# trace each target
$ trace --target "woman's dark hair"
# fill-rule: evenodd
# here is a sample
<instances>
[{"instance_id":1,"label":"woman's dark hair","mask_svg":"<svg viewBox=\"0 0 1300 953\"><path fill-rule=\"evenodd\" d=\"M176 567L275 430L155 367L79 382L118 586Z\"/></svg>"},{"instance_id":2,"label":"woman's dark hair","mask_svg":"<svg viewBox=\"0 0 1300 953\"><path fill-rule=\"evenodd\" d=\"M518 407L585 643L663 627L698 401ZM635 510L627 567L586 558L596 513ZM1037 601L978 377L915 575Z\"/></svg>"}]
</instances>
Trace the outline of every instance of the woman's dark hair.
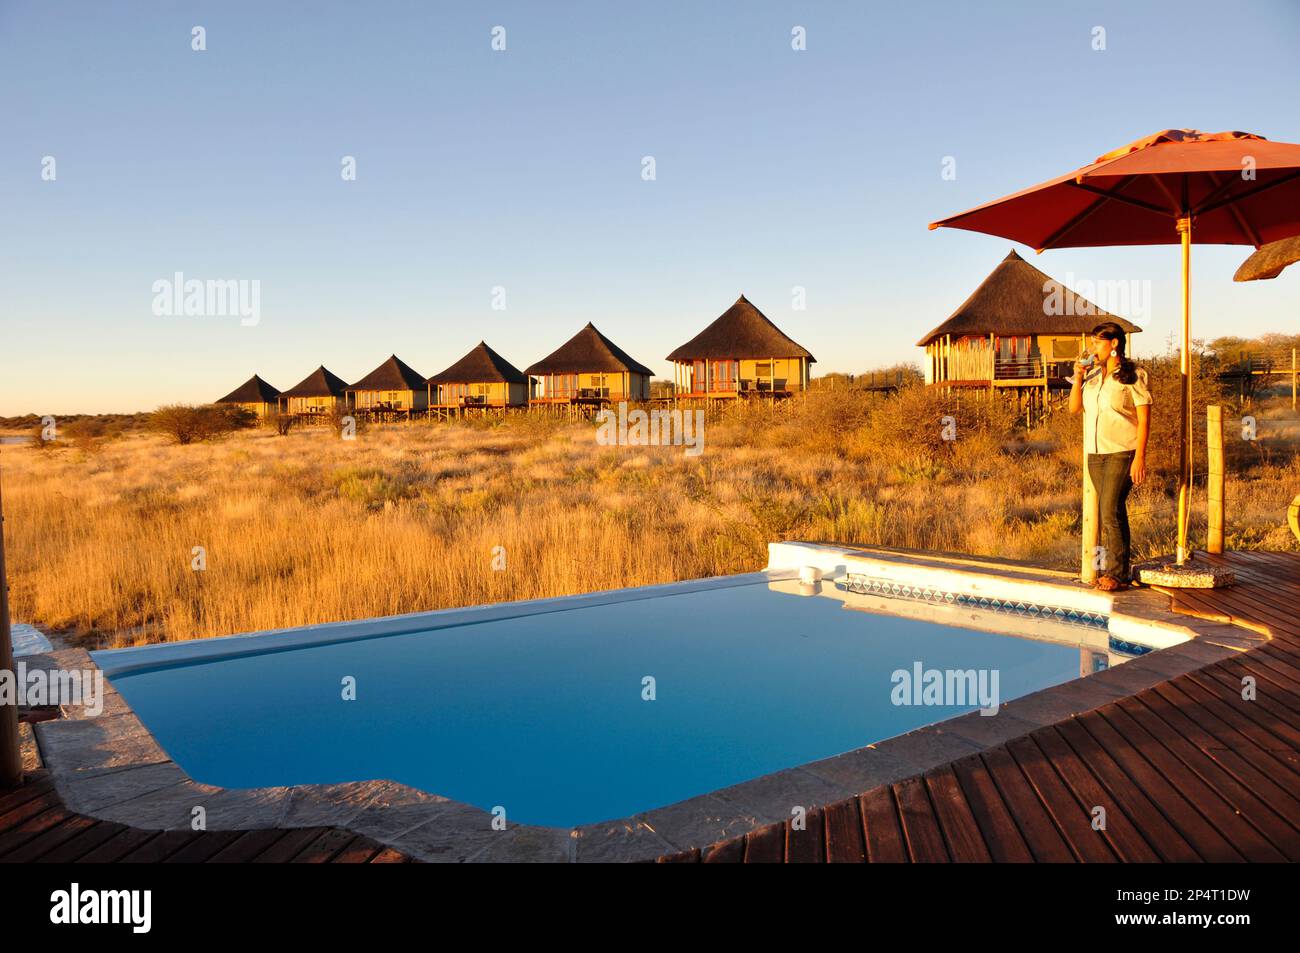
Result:
<instances>
[{"instance_id":1,"label":"woman's dark hair","mask_svg":"<svg viewBox=\"0 0 1300 953\"><path fill-rule=\"evenodd\" d=\"M1115 380L1122 384L1133 384L1137 381L1136 364L1126 356L1126 335L1123 329L1115 322L1105 322L1096 326L1091 333L1093 337L1113 342L1119 359L1119 365L1114 375Z\"/></svg>"}]
</instances>

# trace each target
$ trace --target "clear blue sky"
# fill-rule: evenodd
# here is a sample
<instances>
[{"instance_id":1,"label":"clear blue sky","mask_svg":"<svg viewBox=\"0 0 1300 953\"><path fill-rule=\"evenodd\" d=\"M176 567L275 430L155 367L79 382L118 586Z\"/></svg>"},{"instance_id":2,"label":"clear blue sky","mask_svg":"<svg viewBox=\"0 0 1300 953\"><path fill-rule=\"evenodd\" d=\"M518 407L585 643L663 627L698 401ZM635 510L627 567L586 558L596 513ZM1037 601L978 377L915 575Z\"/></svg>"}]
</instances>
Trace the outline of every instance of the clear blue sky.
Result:
<instances>
[{"instance_id":1,"label":"clear blue sky","mask_svg":"<svg viewBox=\"0 0 1300 953\"><path fill-rule=\"evenodd\" d=\"M59 2L2 0L0 25L0 414L128 411L217 398L256 371L283 390L321 363L354 381L394 351L426 375L444 368L483 337L521 368L547 354L589 320L662 377L671 374L664 356L745 294L819 359L813 372L857 371L921 356L914 341L950 313L1012 246L1005 240L953 230L926 231L927 222L1069 170L1117 146L1163 128L1238 129L1300 142L1300 2L847 3L809 2L558 3ZM1194 250L1195 337L1297 329L1300 274L1239 286L1230 277L1250 248L1220 245ZM1137 352L1163 351L1178 314L1177 247L1021 252L1054 277L1152 280L1153 310ZM260 280L261 323L246 328L234 317L155 317L151 284L179 270L188 277ZM505 25L508 51L492 52L490 30ZM357 181L341 180L342 156L357 157ZM807 311L791 310L791 287L807 288ZM191 51L192 26L206 27L207 51ZM792 26L807 28L807 51L791 50ZM641 157L656 157L657 181L642 181ZM491 310L490 289L505 286L507 311ZM43 156L56 157L57 181L41 181ZM1091 50L1091 29L1105 26L1107 50ZM940 162L956 157L956 181L941 179Z\"/></svg>"}]
</instances>

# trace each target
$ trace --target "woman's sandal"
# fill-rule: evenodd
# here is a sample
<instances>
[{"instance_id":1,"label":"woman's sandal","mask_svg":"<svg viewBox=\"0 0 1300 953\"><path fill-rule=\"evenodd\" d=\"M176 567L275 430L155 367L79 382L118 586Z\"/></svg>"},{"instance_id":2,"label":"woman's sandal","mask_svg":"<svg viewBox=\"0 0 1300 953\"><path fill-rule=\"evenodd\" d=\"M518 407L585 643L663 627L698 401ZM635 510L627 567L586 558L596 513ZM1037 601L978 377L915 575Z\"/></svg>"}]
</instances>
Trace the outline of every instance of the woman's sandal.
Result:
<instances>
[{"instance_id":1,"label":"woman's sandal","mask_svg":"<svg viewBox=\"0 0 1300 953\"><path fill-rule=\"evenodd\" d=\"M1129 585L1110 576L1104 575L1098 578L1094 583L1094 587L1102 591L1110 592L1121 591L1128 589Z\"/></svg>"}]
</instances>

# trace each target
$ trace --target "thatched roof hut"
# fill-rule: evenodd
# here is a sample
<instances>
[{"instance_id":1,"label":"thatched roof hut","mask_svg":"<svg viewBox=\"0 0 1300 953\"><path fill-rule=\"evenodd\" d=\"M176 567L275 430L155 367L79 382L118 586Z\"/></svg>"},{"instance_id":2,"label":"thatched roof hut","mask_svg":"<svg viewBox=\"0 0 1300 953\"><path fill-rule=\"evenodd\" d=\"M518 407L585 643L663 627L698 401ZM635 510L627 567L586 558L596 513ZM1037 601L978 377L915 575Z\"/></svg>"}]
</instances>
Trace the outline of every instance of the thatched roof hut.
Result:
<instances>
[{"instance_id":1,"label":"thatched roof hut","mask_svg":"<svg viewBox=\"0 0 1300 953\"><path fill-rule=\"evenodd\" d=\"M1086 347L1086 337L1096 325L1112 320L1130 334L1141 331L1138 326L1105 310L1026 262L1013 249L951 316L917 343L926 349L925 379L928 383L959 384L963 386L1067 388L1073 362Z\"/></svg>"},{"instance_id":2,"label":"thatched roof hut","mask_svg":"<svg viewBox=\"0 0 1300 953\"><path fill-rule=\"evenodd\" d=\"M322 365L293 387L283 392L279 395L282 399L297 397L307 398L312 397L343 397L348 387L347 383Z\"/></svg>"},{"instance_id":3,"label":"thatched roof hut","mask_svg":"<svg viewBox=\"0 0 1300 953\"><path fill-rule=\"evenodd\" d=\"M427 381L430 404L437 407L516 406L526 404L528 399L528 377L481 340L477 345L459 360Z\"/></svg>"},{"instance_id":4,"label":"thatched roof hut","mask_svg":"<svg viewBox=\"0 0 1300 953\"><path fill-rule=\"evenodd\" d=\"M968 335L986 336L991 333L1000 336L1088 334L1097 324L1113 320L1130 333L1142 330L1125 319L1111 314L1031 265L1012 250L958 309L949 318L917 342L923 347L946 335L956 338Z\"/></svg>"},{"instance_id":5,"label":"thatched roof hut","mask_svg":"<svg viewBox=\"0 0 1300 953\"><path fill-rule=\"evenodd\" d=\"M280 395L280 391L262 379L255 373L251 378L224 397L214 402L220 404L275 404L276 400Z\"/></svg>"},{"instance_id":6,"label":"thatched roof hut","mask_svg":"<svg viewBox=\"0 0 1300 953\"><path fill-rule=\"evenodd\" d=\"M402 361L394 354L387 359L371 372L346 389L354 392L367 391L388 391L421 390L425 388L425 377Z\"/></svg>"},{"instance_id":7,"label":"thatched roof hut","mask_svg":"<svg viewBox=\"0 0 1300 953\"><path fill-rule=\"evenodd\" d=\"M294 387L281 393L278 399L282 407L292 414L310 414L325 413L334 409L340 402L346 403L347 383L324 367L320 366Z\"/></svg>"},{"instance_id":8,"label":"thatched roof hut","mask_svg":"<svg viewBox=\"0 0 1300 953\"><path fill-rule=\"evenodd\" d=\"M370 373L348 387L347 392L351 394L353 406L359 411L382 416L399 415L409 415L412 410L424 410L427 406L428 390L423 376L393 354Z\"/></svg>"},{"instance_id":9,"label":"thatched roof hut","mask_svg":"<svg viewBox=\"0 0 1300 953\"><path fill-rule=\"evenodd\" d=\"M602 402L612 400L644 400L649 398L651 370L630 356L589 323L555 352L526 369L525 374L536 379L531 386L530 400L536 403L569 403Z\"/></svg>"},{"instance_id":10,"label":"thatched roof hut","mask_svg":"<svg viewBox=\"0 0 1300 953\"><path fill-rule=\"evenodd\" d=\"M493 382L526 384L528 379L525 374L507 361L503 357L484 342L481 341L463 357L446 369L428 379L427 384L434 385L445 383L467 383Z\"/></svg>"},{"instance_id":11,"label":"thatched roof hut","mask_svg":"<svg viewBox=\"0 0 1300 953\"><path fill-rule=\"evenodd\" d=\"M679 396L718 398L755 394L783 395L806 389L810 376L810 365L816 361L811 353L784 333L742 294L735 303L696 336L670 353L667 359L674 363L674 391Z\"/></svg>"},{"instance_id":12,"label":"thatched roof hut","mask_svg":"<svg viewBox=\"0 0 1300 953\"><path fill-rule=\"evenodd\" d=\"M699 359L723 359L784 357L803 358L812 363L816 361L808 350L794 341L782 331L742 294L734 304L696 336L670 353L666 359L676 362L687 362Z\"/></svg>"},{"instance_id":13,"label":"thatched roof hut","mask_svg":"<svg viewBox=\"0 0 1300 953\"><path fill-rule=\"evenodd\" d=\"M590 321L586 326L554 352L527 368L525 374L533 376L594 372L613 373L629 372L649 377L654 373L647 367L631 357L601 333Z\"/></svg>"}]
</instances>

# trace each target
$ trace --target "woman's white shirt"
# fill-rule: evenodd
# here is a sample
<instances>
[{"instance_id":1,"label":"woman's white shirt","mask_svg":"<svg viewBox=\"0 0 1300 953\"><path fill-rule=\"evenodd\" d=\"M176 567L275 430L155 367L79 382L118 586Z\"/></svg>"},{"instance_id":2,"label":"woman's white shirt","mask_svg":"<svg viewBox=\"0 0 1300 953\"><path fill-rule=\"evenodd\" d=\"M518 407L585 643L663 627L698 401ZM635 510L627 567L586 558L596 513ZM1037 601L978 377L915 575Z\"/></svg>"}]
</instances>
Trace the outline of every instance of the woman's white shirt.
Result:
<instances>
[{"instance_id":1,"label":"woman's white shirt","mask_svg":"<svg viewBox=\"0 0 1300 953\"><path fill-rule=\"evenodd\" d=\"M1137 380L1131 384L1122 384L1115 380L1114 372L1104 375L1100 367L1089 370L1082 386L1084 422L1084 445L1086 454L1101 454L1136 450L1138 445L1138 432L1137 406L1152 404L1147 371L1143 368L1136 368Z\"/></svg>"}]
</instances>

